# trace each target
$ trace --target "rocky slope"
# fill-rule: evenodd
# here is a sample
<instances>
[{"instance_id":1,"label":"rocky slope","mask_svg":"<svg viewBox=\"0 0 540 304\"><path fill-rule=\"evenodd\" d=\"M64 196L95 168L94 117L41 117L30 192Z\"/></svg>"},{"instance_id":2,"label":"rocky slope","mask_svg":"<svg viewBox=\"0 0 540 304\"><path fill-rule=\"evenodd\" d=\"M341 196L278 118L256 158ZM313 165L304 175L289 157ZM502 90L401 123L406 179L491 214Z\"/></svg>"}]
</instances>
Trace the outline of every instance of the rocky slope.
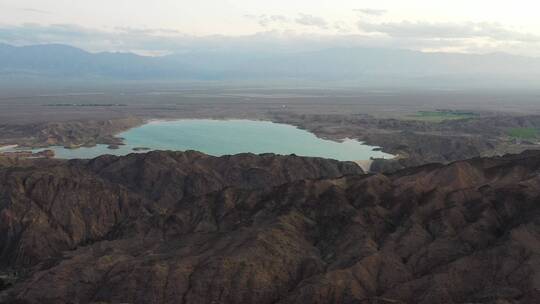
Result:
<instances>
[{"instance_id":1,"label":"rocky slope","mask_svg":"<svg viewBox=\"0 0 540 304\"><path fill-rule=\"evenodd\" d=\"M128 117L108 120L94 120L59 122L55 122L28 124L0 124L0 144L16 144L26 147L36 147L61 146L72 147L89 146L93 146L97 144L104 144L115 145L122 144L122 139L115 137L116 134L134 127L143 123L143 119L135 117Z\"/></svg>"},{"instance_id":2,"label":"rocky slope","mask_svg":"<svg viewBox=\"0 0 540 304\"><path fill-rule=\"evenodd\" d=\"M519 155L462 161L446 165L429 165L405 170L389 175L366 175L354 164L311 158L243 155L217 158L194 152L182 153L153 152L125 157L103 157L88 161L23 160L0 163L0 250L4 282L1 297L3 303L539 303L540 296L540 152L526 152Z\"/></svg>"},{"instance_id":3,"label":"rocky slope","mask_svg":"<svg viewBox=\"0 0 540 304\"><path fill-rule=\"evenodd\" d=\"M273 121L293 124L316 134L321 137L333 139L356 138L369 144L382 147L385 152L400 156L395 160L376 160L370 171L379 172L392 172L396 170L436 162L445 163L482 156L490 156L508 153L519 153L528 149L537 149L538 145L534 143L514 142L508 137L508 130L514 128L540 128L540 116L536 115L523 116L507 115L499 115L456 120L448 120L437 123L426 121L375 118L369 115L349 115L327 114L298 115L275 112L271 117Z\"/></svg>"}]
</instances>

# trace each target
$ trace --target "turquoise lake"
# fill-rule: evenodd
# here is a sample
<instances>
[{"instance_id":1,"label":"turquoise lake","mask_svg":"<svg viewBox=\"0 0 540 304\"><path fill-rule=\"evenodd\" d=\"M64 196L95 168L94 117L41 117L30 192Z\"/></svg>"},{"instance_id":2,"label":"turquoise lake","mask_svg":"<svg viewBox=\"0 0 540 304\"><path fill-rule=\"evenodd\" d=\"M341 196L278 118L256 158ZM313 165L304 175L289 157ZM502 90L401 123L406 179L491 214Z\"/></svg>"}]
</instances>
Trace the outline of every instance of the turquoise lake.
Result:
<instances>
[{"instance_id":1,"label":"turquoise lake","mask_svg":"<svg viewBox=\"0 0 540 304\"><path fill-rule=\"evenodd\" d=\"M375 147L366 145L355 140L348 139L338 142L318 138L313 134L290 125L274 123L265 121L237 120L195 120L155 121L119 134L118 137L124 138L125 145L115 150L109 149L104 144L89 148L67 149L60 147L51 147L56 153L57 158L73 159L78 158L93 158L104 154L123 155L134 153L133 148L140 147L146 147L155 150L173 150L177 151L196 150L211 155L220 156L248 152L259 154L264 153L273 153L285 155L294 154L301 156L311 156L335 159L345 161L368 160L372 158L390 158L394 156L378 151L373 151Z\"/></svg>"}]
</instances>

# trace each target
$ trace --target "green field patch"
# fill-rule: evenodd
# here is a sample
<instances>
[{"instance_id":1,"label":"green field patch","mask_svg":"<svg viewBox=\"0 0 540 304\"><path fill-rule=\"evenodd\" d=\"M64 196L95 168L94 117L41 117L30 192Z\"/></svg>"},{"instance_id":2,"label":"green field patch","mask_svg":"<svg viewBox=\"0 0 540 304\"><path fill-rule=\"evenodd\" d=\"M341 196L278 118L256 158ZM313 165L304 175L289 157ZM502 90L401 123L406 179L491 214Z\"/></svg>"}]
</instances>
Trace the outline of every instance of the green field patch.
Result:
<instances>
[{"instance_id":1,"label":"green field patch","mask_svg":"<svg viewBox=\"0 0 540 304\"><path fill-rule=\"evenodd\" d=\"M538 138L539 132L539 130L535 128L512 128L507 131L508 135L511 137L518 139L534 139Z\"/></svg>"}]
</instances>

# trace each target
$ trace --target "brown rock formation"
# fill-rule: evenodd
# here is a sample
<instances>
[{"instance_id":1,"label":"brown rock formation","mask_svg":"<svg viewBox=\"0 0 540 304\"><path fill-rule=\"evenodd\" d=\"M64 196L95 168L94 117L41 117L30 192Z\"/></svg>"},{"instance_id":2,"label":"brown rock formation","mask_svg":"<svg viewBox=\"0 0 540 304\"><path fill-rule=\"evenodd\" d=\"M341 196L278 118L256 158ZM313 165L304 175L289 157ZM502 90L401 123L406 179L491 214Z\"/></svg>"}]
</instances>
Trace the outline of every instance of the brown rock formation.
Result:
<instances>
[{"instance_id":1,"label":"brown rock formation","mask_svg":"<svg viewBox=\"0 0 540 304\"><path fill-rule=\"evenodd\" d=\"M540 299L540 223L540 152L527 152L520 155L463 161L447 165L430 165L409 169L390 175L365 175L353 164L311 158L243 155L217 158L194 152L182 153L153 152L125 157L102 157L94 160L63 162L52 160L27 161L0 167L0 248L3 271L18 275L14 285L4 290L1 299L21 303L538 303Z\"/></svg>"},{"instance_id":2,"label":"brown rock formation","mask_svg":"<svg viewBox=\"0 0 540 304\"><path fill-rule=\"evenodd\" d=\"M0 124L0 143L17 143L19 146L32 147L65 146L67 148L77 148L83 146L94 146L97 144L117 145L122 143L122 139L115 137L116 134L142 124L145 121L136 117L128 117L109 120L94 120L78 121L58 122L40 123L19 125L9 124L4 125Z\"/></svg>"},{"instance_id":3,"label":"brown rock formation","mask_svg":"<svg viewBox=\"0 0 540 304\"><path fill-rule=\"evenodd\" d=\"M270 118L274 121L292 124L312 132L322 137L335 139L350 138L356 138L371 145L380 146L385 152L400 156L395 160L375 160L371 168L372 172L391 172L408 167L417 166L429 163L446 163L483 156L490 156L510 153L519 153L525 150L538 148L535 143L522 141L517 143L508 140L508 130L514 128L540 128L540 116L518 116L502 115L455 120L449 120L438 123L423 121L375 118L368 115L347 115L325 114L300 115L276 113Z\"/></svg>"}]
</instances>

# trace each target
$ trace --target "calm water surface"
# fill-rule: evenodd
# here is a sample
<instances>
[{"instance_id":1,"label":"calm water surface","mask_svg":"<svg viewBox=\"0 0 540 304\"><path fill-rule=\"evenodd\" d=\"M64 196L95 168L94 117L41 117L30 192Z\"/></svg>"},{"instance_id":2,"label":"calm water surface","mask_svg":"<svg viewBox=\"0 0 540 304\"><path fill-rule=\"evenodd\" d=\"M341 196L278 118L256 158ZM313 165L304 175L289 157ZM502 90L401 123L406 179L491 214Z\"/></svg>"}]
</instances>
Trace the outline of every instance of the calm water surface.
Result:
<instances>
[{"instance_id":1,"label":"calm water surface","mask_svg":"<svg viewBox=\"0 0 540 304\"><path fill-rule=\"evenodd\" d=\"M376 147L365 145L358 141L347 139L342 142L336 142L318 138L313 134L290 125L262 121L240 120L200 120L183 120L152 122L117 135L125 139L126 145L114 150L109 149L104 145L100 145L90 148L68 149L61 147L51 147L56 153L56 157L69 159L80 158L91 158L106 154L123 155L134 153L133 148L140 147L146 147L155 150L175 150L179 151L194 150L217 156L249 152L258 154L263 153L273 153L287 155L292 154L336 159L344 161L365 160L372 158L390 158L394 156L378 151L372 151Z\"/></svg>"}]
</instances>

